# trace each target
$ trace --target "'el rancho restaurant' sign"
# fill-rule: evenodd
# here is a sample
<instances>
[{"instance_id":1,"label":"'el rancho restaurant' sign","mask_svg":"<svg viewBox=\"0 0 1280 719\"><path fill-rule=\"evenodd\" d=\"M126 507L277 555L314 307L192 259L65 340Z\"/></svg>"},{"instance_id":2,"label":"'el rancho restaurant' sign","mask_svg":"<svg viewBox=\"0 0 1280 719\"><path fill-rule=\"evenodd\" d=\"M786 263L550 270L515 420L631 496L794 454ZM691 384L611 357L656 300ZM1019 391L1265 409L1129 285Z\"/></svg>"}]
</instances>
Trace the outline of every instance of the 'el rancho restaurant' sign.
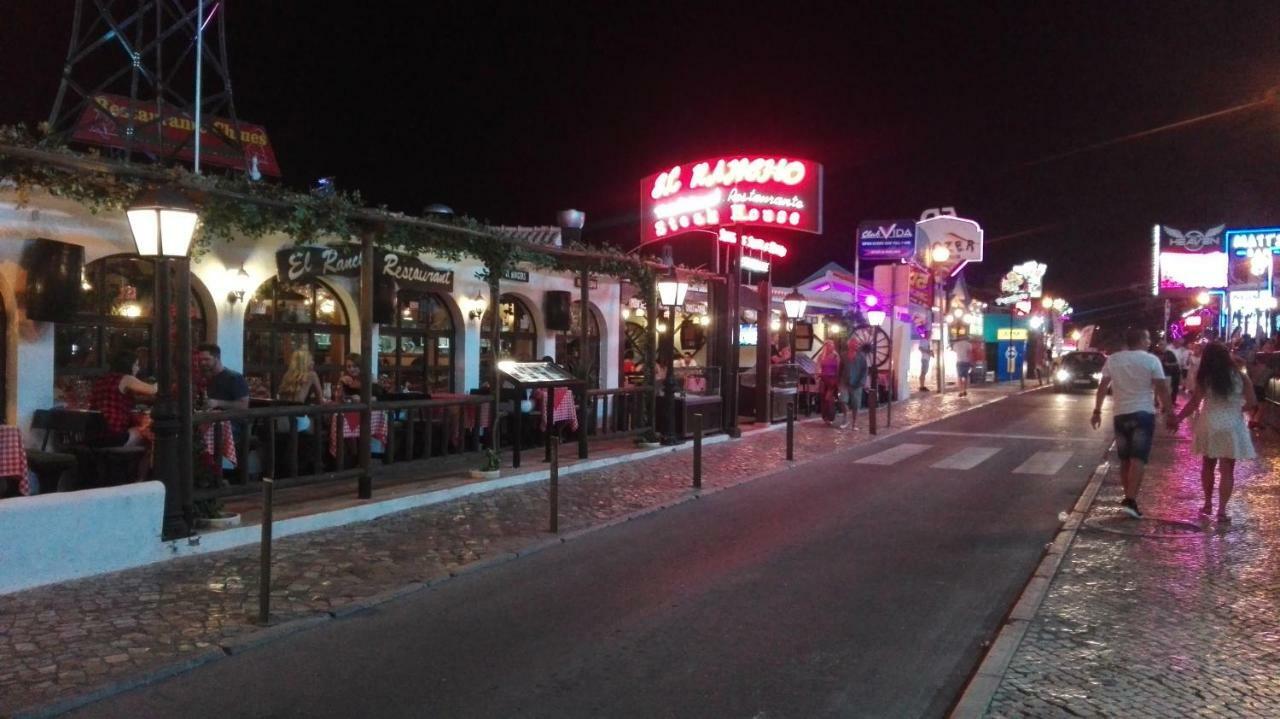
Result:
<instances>
[{"instance_id":1,"label":"'el rancho restaurant' sign","mask_svg":"<svg viewBox=\"0 0 1280 719\"><path fill-rule=\"evenodd\" d=\"M354 245L341 245L326 247L304 246L282 249L276 254L278 275L281 281L294 281L332 276L358 276L361 264L361 247ZM377 250L375 254L375 284L386 279L394 280L398 289L426 291L453 292L453 270L435 269L412 256L391 251Z\"/></svg>"}]
</instances>

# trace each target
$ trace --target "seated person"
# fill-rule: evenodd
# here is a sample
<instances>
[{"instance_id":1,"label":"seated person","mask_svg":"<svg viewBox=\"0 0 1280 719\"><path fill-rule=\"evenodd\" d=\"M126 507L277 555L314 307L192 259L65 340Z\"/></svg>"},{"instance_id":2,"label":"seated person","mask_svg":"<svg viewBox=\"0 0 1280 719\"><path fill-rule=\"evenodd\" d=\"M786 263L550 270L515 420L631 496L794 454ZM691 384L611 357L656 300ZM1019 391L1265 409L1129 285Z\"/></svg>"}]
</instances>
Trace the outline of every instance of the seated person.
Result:
<instances>
[{"instance_id":1,"label":"seated person","mask_svg":"<svg viewBox=\"0 0 1280 719\"><path fill-rule=\"evenodd\" d=\"M105 423L104 433L95 438L95 444L106 447L143 446L145 442L139 428L133 420L133 409L139 398L154 398L158 386L141 381L132 374L136 368L136 354L132 351L120 351L112 360L108 373L93 381L89 404L90 408L102 413Z\"/></svg>"},{"instance_id":2,"label":"seated person","mask_svg":"<svg viewBox=\"0 0 1280 719\"><path fill-rule=\"evenodd\" d=\"M314 357L308 349L298 349L291 355L289 367L281 381L278 393L278 399L305 404L318 404L322 402L322 386L314 367ZM297 420L298 431L305 432L310 430L311 421L309 417L299 416ZM289 432L289 418L277 418L277 431Z\"/></svg>"},{"instance_id":3,"label":"seated person","mask_svg":"<svg viewBox=\"0 0 1280 719\"><path fill-rule=\"evenodd\" d=\"M362 357L357 353L352 353L347 355L342 373L339 379L337 400L342 401L360 401L362 382L360 366Z\"/></svg>"}]
</instances>

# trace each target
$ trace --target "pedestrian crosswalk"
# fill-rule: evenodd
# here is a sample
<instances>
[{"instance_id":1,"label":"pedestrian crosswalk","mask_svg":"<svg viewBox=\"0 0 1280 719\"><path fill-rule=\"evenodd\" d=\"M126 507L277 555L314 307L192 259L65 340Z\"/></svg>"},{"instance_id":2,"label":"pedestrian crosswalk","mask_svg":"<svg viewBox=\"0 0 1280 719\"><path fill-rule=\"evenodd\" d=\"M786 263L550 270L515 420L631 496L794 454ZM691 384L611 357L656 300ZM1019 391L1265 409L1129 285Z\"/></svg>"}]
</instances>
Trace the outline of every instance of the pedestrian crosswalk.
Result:
<instances>
[{"instance_id":1,"label":"pedestrian crosswalk","mask_svg":"<svg viewBox=\"0 0 1280 719\"><path fill-rule=\"evenodd\" d=\"M855 464L871 465L884 467L893 466L922 455L925 461L933 460L927 465L932 469L962 471L978 468L996 457L1003 455L1007 466L1022 459L1011 472L1015 474L1026 475L1052 476L1058 474L1070 461L1075 453L1070 450L1045 450L1033 451L1028 456L1026 448L1008 448L985 446L953 447L940 447L930 444L908 442L900 444L854 460ZM945 455L934 457L939 451L946 451Z\"/></svg>"}]
</instances>

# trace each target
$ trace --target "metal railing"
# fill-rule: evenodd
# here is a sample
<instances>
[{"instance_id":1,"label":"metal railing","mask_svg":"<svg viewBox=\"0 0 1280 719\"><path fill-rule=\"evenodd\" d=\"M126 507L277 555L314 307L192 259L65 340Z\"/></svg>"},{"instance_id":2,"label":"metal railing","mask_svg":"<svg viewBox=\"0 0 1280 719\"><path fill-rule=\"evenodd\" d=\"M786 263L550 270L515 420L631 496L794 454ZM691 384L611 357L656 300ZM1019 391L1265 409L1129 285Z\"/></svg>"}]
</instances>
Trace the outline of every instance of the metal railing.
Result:
<instances>
[{"instance_id":1,"label":"metal railing","mask_svg":"<svg viewBox=\"0 0 1280 719\"><path fill-rule=\"evenodd\" d=\"M373 431L375 464L424 461L478 451L493 431L492 397L477 395L460 398L340 403L316 405L289 404L233 410L198 412L192 418L196 447L191 459L196 465L197 486L193 494L194 501L259 493L256 481L263 476L274 477L276 489L357 478L365 474L361 468L348 466L358 452L348 444L358 442L358 437L348 435L344 413L380 413L385 431ZM232 429L236 460L234 469L223 472L223 448L228 428ZM213 453L207 451L211 432Z\"/></svg>"},{"instance_id":2,"label":"metal railing","mask_svg":"<svg viewBox=\"0 0 1280 719\"><path fill-rule=\"evenodd\" d=\"M638 435L654 428L652 413L653 388L646 386L632 386L619 388L586 390L588 439L618 438L630 435Z\"/></svg>"}]
</instances>

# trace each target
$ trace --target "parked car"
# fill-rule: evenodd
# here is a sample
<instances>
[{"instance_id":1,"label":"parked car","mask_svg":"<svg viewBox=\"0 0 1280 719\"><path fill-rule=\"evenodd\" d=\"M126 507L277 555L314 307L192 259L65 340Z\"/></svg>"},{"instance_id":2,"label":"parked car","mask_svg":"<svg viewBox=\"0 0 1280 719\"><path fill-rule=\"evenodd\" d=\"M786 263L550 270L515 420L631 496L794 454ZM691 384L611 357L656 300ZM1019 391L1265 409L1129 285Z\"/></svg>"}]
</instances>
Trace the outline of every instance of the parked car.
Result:
<instances>
[{"instance_id":1,"label":"parked car","mask_svg":"<svg viewBox=\"0 0 1280 719\"><path fill-rule=\"evenodd\" d=\"M1100 352L1092 351L1068 352L1060 358L1058 365L1053 374L1054 390L1060 392L1069 391L1080 387L1097 388L1101 379L1101 371L1107 356Z\"/></svg>"}]
</instances>

